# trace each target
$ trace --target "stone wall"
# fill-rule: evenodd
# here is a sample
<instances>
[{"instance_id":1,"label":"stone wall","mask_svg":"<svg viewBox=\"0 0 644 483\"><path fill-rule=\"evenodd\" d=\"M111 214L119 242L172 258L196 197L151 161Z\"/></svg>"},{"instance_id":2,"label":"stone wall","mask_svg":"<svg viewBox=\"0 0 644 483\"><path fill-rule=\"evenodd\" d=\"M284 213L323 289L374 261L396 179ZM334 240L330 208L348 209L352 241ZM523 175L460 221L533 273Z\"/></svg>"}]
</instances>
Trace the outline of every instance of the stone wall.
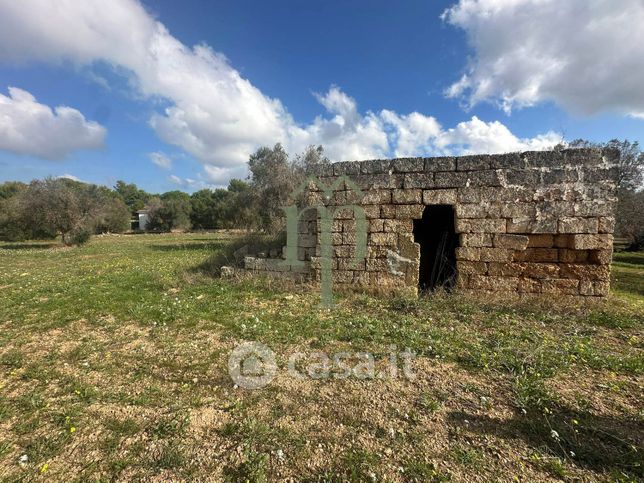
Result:
<instances>
[{"instance_id":1,"label":"stone wall","mask_svg":"<svg viewBox=\"0 0 644 483\"><path fill-rule=\"evenodd\" d=\"M455 211L455 229L460 240L456 251L457 287L469 291L537 293L601 296L608 295L617 172L615 152L585 149L457 157L421 158L343 162L319 166L313 174L326 186L336 185L327 199L319 187L309 183L305 201L310 205L321 203L336 210L332 228L333 252L332 264L334 285L414 288L418 285L420 248L414 241L413 220L420 219L426 206L435 204L452 205ZM298 258L311 263L304 269L298 267L297 272L315 280L320 278L319 222L313 209L299 224ZM354 263L356 237L354 212L340 207L352 204L361 205L367 217L367 258ZM361 197L339 180L345 175L362 190ZM257 259L252 258L247 268L252 269ZM288 270L285 265L280 265L282 273Z\"/></svg>"}]
</instances>

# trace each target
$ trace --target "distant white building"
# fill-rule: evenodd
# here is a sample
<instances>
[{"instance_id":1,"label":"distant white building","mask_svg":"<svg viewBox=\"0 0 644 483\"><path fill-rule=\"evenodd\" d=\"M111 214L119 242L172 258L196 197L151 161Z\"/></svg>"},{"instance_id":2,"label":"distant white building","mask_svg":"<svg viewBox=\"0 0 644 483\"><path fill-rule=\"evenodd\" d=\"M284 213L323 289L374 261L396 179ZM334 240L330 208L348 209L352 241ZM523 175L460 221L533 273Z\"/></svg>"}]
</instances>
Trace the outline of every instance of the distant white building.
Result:
<instances>
[{"instance_id":1,"label":"distant white building","mask_svg":"<svg viewBox=\"0 0 644 483\"><path fill-rule=\"evenodd\" d=\"M149 211L144 209L145 210L139 210L137 211L138 219L138 229L142 231L146 231L149 221Z\"/></svg>"}]
</instances>

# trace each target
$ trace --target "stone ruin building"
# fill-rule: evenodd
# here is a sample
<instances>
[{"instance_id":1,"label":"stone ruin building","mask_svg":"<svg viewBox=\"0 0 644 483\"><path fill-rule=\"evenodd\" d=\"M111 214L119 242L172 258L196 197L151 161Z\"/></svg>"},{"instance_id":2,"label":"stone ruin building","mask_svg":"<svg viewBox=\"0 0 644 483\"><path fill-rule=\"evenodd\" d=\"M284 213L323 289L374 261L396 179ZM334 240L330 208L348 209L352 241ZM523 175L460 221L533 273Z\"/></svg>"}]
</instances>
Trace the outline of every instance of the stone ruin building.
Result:
<instances>
[{"instance_id":1,"label":"stone ruin building","mask_svg":"<svg viewBox=\"0 0 644 483\"><path fill-rule=\"evenodd\" d=\"M306 205L313 207L320 203L334 212L331 229L332 251L331 265L333 285L387 289L412 289L456 288L463 291L575 295L593 297L607 296L609 288L616 196L617 152L589 148L507 154L341 162L317 166L313 174L321 183L310 182L306 188ZM297 264L289 264L284 255L273 252L273 257L245 257L244 270L259 274L313 281L320 281L320 216L316 209L306 210L298 223ZM366 219L366 255L356 263L356 211L347 205L361 206Z\"/></svg>"}]
</instances>

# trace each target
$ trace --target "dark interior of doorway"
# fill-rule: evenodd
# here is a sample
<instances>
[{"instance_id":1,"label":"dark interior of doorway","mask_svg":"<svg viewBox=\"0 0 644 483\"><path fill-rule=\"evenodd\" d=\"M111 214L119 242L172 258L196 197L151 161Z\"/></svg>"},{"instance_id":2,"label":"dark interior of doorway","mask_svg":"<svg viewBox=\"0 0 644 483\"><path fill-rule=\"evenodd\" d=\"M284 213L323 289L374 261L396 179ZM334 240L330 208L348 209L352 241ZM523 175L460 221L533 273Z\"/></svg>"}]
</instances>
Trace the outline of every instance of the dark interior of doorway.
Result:
<instances>
[{"instance_id":1,"label":"dark interior of doorway","mask_svg":"<svg viewBox=\"0 0 644 483\"><path fill-rule=\"evenodd\" d=\"M454 287L457 275L455 250L458 244L458 238L455 232L455 224L454 207L450 205L431 205L426 207L420 220L414 220L413 232L415 242L420 244L419 290L429 291L441 288L448 290Z\"/></svg>"}]
</instances>

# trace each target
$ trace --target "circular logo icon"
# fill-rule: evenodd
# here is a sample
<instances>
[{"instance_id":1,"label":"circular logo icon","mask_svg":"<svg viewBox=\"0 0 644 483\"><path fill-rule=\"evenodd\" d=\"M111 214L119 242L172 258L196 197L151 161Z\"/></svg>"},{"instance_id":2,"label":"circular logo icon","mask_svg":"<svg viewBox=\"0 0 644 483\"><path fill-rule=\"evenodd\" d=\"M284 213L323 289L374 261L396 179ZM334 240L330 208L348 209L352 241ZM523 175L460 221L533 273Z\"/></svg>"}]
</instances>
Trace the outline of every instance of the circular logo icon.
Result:
<instances>
[{"instance_id":1,"label":"circular logo icon","mask_svg":"<svg viewBox=\"0 0 644 483\"><path fill-rule=\"evenodd\" d=\"M235 347L228 359L228 367L229 373L234 383L238 386L247 389L261 389L271 382L275 376L277 371L277 366L274 353L267 345L257 342L245 342Z\"/></svg>"}]
</instances>

